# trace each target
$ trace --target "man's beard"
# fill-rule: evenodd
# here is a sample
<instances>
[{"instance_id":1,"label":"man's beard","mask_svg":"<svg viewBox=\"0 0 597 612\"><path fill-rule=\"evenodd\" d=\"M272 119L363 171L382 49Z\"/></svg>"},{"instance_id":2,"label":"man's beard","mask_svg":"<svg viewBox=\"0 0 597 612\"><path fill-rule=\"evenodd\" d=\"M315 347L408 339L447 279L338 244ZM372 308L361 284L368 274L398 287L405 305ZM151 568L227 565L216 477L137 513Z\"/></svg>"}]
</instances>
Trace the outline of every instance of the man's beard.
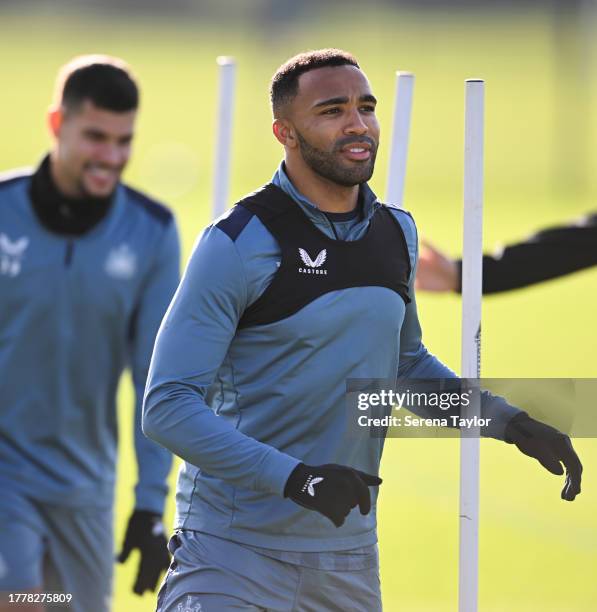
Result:
<instances>
[{"instance_id":1,"label":"man's beard","mask_svg":"<svg viewBox=\"0 0 597 612\"><path fill-rule=\"evenodd\" d=\"M115 193L119 183L116 183L109 193L98 195L90 191L85 184L83 180L80 180L77 185L79 194L75 199L86 200L108 200L112 199Z\"/></svg>"},{"instance_id":2,"label":"man's beard","mask_svg":"<svg viewBox=\"0 0 597 612\"><path fill-rule=\"evenodd\" d=\"M333 148L330 152L322 150L311 145L300 133L296 131L301 154L305 162L315 173L332 182L345 187L350 187L367 182L373 174L377 149L377 144L374 140L367 136L358 137L358 136L345 137L336 142ZM341 149L352 143L356 145L365 142L370 145L370 158L363 162L355 162L349 167L342 165L339 159Z\"/></svg>"}]
</instances>

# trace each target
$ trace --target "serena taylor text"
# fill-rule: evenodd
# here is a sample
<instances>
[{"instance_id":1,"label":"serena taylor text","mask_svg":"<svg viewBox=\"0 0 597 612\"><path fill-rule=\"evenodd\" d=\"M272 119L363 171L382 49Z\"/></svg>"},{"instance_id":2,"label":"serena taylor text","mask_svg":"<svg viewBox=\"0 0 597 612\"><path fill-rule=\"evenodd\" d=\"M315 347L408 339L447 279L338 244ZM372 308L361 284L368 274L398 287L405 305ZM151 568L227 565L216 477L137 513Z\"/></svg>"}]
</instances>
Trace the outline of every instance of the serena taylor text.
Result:
<instances>
[{"instance_id":1,"label":"serena taylor text","mask_svg":"<svg viewBox=\"0 0 597 612\"><path fill-rule=\"evenodd\" d=\"M407 415L400 417L392 415L387 415L383 417L370 417L363 414L358 416L358 425L362 427L450 427L464 429L469 429L479 427L487 427L491 421L491 418L481 418L477 417L467 418L451 415L447 417L437 418L423 418Z\"/></svg>"}]
</instances>

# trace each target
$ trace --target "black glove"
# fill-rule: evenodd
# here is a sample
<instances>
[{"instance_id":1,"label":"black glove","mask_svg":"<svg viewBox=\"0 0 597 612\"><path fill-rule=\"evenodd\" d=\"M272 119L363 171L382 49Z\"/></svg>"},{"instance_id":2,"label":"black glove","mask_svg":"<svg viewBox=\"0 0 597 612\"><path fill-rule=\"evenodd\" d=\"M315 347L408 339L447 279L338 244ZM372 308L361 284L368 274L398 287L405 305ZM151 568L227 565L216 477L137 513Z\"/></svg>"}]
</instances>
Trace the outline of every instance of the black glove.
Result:
<instances>
[{"instance_id":1,"label":"black glove","mask_svg":"<svg viewBox=\"0 0 597 612\"><path fill-rule=\"evenodd\" d=\"M141 510L135 510L129 520L121 553L117 557L118 562L123 563L127 560L132 550L138 548L141 555L137 577L133 589L134 594L142 595L146 590L154 591L162 573L168 568L170 561L164 529L160 515L149 511Z\"/></svg>"},{"instance_id":2,"label":"black glove","mask_svg":"<svg viewBox=\"0 0 597 612\"><path fill-rule=\"evenodd\" d=\"M562 462L566 470L566 478L564 487L561 493L562 500L572 501L581 491L581 485L582 465L567 435L548 425L533 419L525 413L521 413L512 418L507 425L504 438L506 442L515 444L521 452L538 460L545 469L556 475L561 475L565 472L561 464Z\"/></svg>"},{"instance_id":3,"label":"black glove","mask_svg":"<svg viewBox=\"0 0 597 612\"><path fill-rule=\"evenodd\" d=\"M358 505L362 515L368 514L371 509L371 500L369 486L378 486L383 482L380 478L349 467L335 464L328 464L320 466L310 466L300 463L292 472L285 486L284 496L288 497L298 504L312 510L318 511L332 521L336 527L340 527L351 510Z\"/></svg>"}]
</instances>

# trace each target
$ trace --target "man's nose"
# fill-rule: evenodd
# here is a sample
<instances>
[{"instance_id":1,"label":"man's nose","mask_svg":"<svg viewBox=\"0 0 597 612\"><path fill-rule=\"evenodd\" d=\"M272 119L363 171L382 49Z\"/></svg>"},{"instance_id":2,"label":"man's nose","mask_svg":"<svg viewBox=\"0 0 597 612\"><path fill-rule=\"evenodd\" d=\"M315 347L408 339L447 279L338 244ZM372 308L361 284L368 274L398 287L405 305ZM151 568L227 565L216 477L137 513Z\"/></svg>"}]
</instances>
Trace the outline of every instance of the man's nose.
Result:
<instances>
[{"instance_id":1,"label":"man's nose","mask_svg":"<svg viewBox=\"0 0 597 612\"><path fill-rule=\"evenodd\" d=\"M100 162L113 166L120 166L123 162L123 153L121 149L118 145L109 143L104 143L100 149L98 157Z\"/></svg>"},{"instance_id":2,"label":"man's nose","mask_svg":"<svg viewBox=\"0 0 597 612\"><path fill-rule=\"evenodd\" d=\"M348 119L344 129L345 133L350 134L357 134L361 135L367 133L369 128L368 127L362 116L357 108L354 108L348 115Z\"/></svg>"}]
</instances>

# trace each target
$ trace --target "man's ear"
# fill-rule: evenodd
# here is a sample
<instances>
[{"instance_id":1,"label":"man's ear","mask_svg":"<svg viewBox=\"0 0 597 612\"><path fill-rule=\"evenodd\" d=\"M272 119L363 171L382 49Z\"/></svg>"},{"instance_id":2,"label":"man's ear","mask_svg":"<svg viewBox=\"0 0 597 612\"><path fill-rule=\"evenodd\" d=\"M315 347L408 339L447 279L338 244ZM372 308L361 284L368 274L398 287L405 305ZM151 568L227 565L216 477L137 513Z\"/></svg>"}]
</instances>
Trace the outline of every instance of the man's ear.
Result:
<instances>
[{"instance_id":1,"label":"man's ear","mask_svg":"<svg viewBox=\"0 0 597 612\"><path fill-rule=\"evenodd\" d=\"M272 124L272 130L276 138L284 147L293 148L297 147L297 141L294 129L290 122L285 119L275 119Z\"/></svg>"},{"instance_id":2,"label":"man's ear","mask_svg":"<svg viewBox=\"0 0 597 612\"><path fill-rule=\"evenodd\" d=\"M64 116L63 110L59 107L50 107L47 114L47 122L51 133L56 140L59 136L61 127L62 127Z\"/></svg>"}]
</instances>

